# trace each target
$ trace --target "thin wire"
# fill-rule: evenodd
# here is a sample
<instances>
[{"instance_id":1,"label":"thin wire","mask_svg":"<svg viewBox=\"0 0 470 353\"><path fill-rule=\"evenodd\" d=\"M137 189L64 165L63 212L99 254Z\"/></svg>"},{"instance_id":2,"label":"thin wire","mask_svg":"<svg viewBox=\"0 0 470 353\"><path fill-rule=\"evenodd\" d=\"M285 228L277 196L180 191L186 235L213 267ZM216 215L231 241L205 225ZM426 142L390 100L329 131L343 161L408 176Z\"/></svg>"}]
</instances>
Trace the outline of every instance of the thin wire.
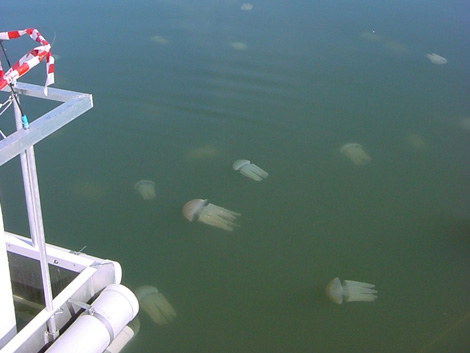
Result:
<instances>
[{"instance_id":1,"label":"thin wire","mask_svg":"<svg viewBox=\"0 0 470 353\"><path fill-rule=\"evenodd\" d=\"M1 108L0 115L0 116L7 110L12 103L12 98L10 95L9 98L4 102L6 103L0 104L0 110Z\"/></svg>"},{"instance_id":2,"label":"thin wire","mask_svg":"<svg viewBox=\"0 0 470 353\"><path fill-rule=\"evenodd\" d=\"M25 115L18 100L17 95L13 88L13 86L10 82L8 85L10 88L13 96L19 108L20 112L22 116L26 116ZM0 42L0 46L8 64L8 65L11 70L11 64L6 53L6 51L3 45L3 41L1 39Z\"/></svg>"},{"instance_id":3,"label":"thin wire","mask_svg":"<svg viewBox=\"0 0 470 353\"><path fill-rule=\"evenodd\" d=\"M2 109L0 112L0 116L9 108L12 103L13 100L11 94L6 101L2 104L0 104L0 109ZM0 130L0 134L3 139L6 139L6 135L4 134L2 130Z\"/></svg>"}]
</instances>

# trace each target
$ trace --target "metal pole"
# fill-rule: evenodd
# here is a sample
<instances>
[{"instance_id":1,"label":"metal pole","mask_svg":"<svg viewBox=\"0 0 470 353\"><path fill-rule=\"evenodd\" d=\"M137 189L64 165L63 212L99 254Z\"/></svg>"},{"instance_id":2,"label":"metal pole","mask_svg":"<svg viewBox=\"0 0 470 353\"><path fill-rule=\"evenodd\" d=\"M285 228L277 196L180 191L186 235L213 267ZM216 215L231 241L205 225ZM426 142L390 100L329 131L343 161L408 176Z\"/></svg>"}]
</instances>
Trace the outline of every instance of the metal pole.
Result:
<instances>
[{"instance_id":1,"label":"metal pole","mask_svg":"<svg viewBox=\"0 0 470 353\"><path fill-rule=\"evenodd\" d=\"M52 290L45 243L45 239L40 200L34 150L33 146L29 146L25 151L20 154L20 157L28 216L29 221L32 244L38 250L42 279L46 310L50 312L54 311ZM58 336L58 332L53 314L48 321L48 331L45 338L47 343L54 339ZM14 110L17 129L23 129L21 109L18 104L18 100L14 100Z\"/></svg>"}]
</instances>

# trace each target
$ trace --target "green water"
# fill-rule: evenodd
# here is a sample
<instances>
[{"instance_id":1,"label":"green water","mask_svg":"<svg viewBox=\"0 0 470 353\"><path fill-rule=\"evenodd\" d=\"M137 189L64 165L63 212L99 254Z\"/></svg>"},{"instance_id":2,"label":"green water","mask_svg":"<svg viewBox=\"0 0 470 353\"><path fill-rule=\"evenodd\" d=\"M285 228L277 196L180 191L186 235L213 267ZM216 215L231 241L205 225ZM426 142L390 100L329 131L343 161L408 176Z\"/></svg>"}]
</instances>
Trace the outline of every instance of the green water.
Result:
<instances>
[{"instance_id":1,"label":"green water","mask_svg":"<svg viewBox=\"0 0 470 353\"><path fill-rule=\"evenodd\" d=\"M85 253L118 261L123 266L123 284L133 289L145 284L158 287L179 314L168 326L156 326L143 311L139 315L140 331L123 352L468 352L470 348L470 167L470 132L468 127L470 82L470 7L462 2L397 1L386 4L370 1L254 1L252 11L241 11L241 1L141 1L19 2L0 4L2 31L36 27L51 43L55 35L52 53L60 56L55 65L57 87L94 94L94 109L35 147L47 241L76 251L87 245ZM18 160L1 167L0 192L7 230L27 235ZM189 223L181 214L182 205L194 198L208 198L210 202L241 213L240 227L230 233L201 223ZM334 277L374 283L379 293L376 302L333 304L324 295L324 286ZM248 159L270 172L269 178L259 184L231 170L236 159ZM359 168L338 151L347 142L360 143L373 160ZM157 198L145 202L132 187L141 179L155 180ZM49 107L33 100L22 103L29 117L42 114ZM43 84L45 77L43 64L26 75L23 81ZM434 52L448 59L447 65L434 65L424 55ZM15 42L4 43L14 60L25 52L15 49ZM421 147L408 142L409 135L418 135ZM245 50L235 50L233 42L243 42ZM7 112L0 123L7 125L12 113ZM32 41L25 38L21 45L30 48Z\"/></svg>"}]
</instances>

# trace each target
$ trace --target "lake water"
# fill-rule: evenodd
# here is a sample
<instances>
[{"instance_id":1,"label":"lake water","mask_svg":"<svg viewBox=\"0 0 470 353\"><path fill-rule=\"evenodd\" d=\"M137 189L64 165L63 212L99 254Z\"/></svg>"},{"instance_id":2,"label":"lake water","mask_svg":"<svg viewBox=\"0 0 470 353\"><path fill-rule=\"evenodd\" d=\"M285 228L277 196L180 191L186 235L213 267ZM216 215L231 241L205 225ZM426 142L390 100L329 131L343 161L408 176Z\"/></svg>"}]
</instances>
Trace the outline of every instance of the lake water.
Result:
<instances>
[{"instance_id":1,"label":"lake water","mask_svg":"<svg viewBox=\"0 0 470 353\"><path fill-rule=\"evenodd\" d=\"M254 1L251 11L241 10L243 2L233 0L89 1L1 2L2 31L35 27L53 44L52 53L57 56L55 87L93 94L95 108L35 147L46 235L49 243L77 250L86 245L85 253L118 261L123 266L123 284L133 289L146 284L157 287L174 307L178 317L166 326L157 326L144 311L139 313L140 331L123 352L468 352L470 348L470 85L470 4L462 1L288 1ZM17 199L22 187L17 159L2 168L0 187L7 230L28 235L24 202ZM233 233L184 219L181 210L186 201L197 198L208 199L211 203L242 213ZM378 299L371 303L331 303L323 293L327 282L336 277L376 284ZM263 182L252 181L231 168L236 159L248 159L270 173ZM372 160L358 167L338 150L346 143L359 143ZM155 181L157 197L144 201L133 188L142 178ZM13 62L26 51L17 49L17 42L31 49L33 41L24 38L4 44ZM24 100L23 108L31 119L46 112L47 104ZM45 78L43 63L21 79L43 85ZM435 65L424 56L433 52L449 60L445 65Z\"/></svg>"}]
</instances>

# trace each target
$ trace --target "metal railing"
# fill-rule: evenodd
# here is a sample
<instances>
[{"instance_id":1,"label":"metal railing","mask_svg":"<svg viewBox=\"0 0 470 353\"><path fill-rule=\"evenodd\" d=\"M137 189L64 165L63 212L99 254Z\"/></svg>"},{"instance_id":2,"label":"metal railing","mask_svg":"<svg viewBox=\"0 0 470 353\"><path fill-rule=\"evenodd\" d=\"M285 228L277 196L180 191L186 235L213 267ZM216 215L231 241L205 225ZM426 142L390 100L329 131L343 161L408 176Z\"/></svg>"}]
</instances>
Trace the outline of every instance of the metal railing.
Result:
<instances>
[{"instance_id":1,"label":"metal railing","mask_svg":"<svg viewBox=\"0 0 470 353\"><path fill-rule=\"evenodd\" d=\"M16 131L0 141L0 166L19 155L21 164L32 247L38 251L46 311L52 313L59 309L54 306L49 269L39 191L34 150L34 145L93 107L92 95L57 89L49 88L47 97L44 93L44 88L36 85L21 83L16 83L11 91L18 96L13 101L16 126ZM19 95L28 96L61 102L59 106L33 121L25 126L19 103ZM58 336L58 331L54 316L52 315L48 318L46 343L53 340ZM6 87L1 91L9 91L11 87Z\"/></svg>"}]
</instances>

